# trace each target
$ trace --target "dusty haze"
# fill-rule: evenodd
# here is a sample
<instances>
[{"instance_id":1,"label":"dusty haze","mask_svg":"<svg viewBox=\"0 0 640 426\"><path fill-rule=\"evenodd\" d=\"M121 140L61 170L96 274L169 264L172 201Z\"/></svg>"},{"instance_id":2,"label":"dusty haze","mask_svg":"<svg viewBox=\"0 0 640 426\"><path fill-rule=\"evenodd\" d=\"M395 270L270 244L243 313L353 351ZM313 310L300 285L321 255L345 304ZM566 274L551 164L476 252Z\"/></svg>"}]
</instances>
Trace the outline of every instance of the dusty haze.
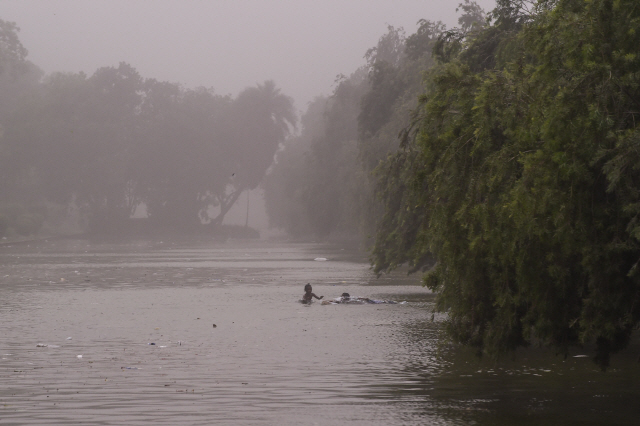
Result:
<instances>
[{"instance_id":1,"label":"dusty haze","mask_svg":"<svg viewBox=\"0 0 640 426\"><path fill-rule=\"evenodd\" d=\"M348 0L301 1L297 0L253 1L170 1L91 0L87 1L52 0L3 0L0 4L0 19L16 22L21 29L20 39L29 52L29 59L48 73L56 71L84 72L90 75L101 66L115 66L121 61L128 62L144 76L183 84L189 87L203 86L212 87L220 94L235 94L245 87L270 79L274 79L282 91L295 99L296 107L302 111L314 96L330 93L336 74L348 74L364 63L363 56L367 49L373 47L389 25L403 27L408 34L414 33L419 19L440 20L450 27L457 25L456 7L460 1L434 0ZM487 12L495 6L495 0L477 0Z\"/></svg>"},{"instance_id":2,"label":"dusty haze","mask_svg":"<svg viewBox=\"0 0 640 426\"><path fill-rule=\"evenodd\" d=\"M182 85L176 91L207 87L209 102L224 103L214 95L230 95L233 99L250 87L272 80L274 92L293 99L290 124L302 117L313 99L329 95L337 88L336 79L338 75L350 76L366 63L365 53L401 27L407 36L416 33L418 20L441 21L449 28L457 26L460 13L456 9L461 1L410 0L400 1L363 0L337 1L171 1L91 0L81 1L59 0L1 0L0 19L16 23L20 30L18 37L29 53L26 58L47 74L58 72L84 73L88 78L101 69L110 76L104 79L104 84L110 78L130 78L133 85L136 72L143 78ZM50 168L66 170L70 182L84 180L71 169L79 164L89 164L101 156L94 152L83 159L77 156L87 145L86 141L104 139L102 146L114 147L114 135L107 137L104 129L78 138L78 146L62 148L69 135L53 135L49 129L62 127L63 118L46 123L33 112L28 119L47 129L45 138L35 137L19 140L18 136L5 137L6 141L24 147L26 140L37 140L68 153L57 160L60 164L73 156L71 167L51 166L56 162L49 156L42 164L20 163L19 170L37 170L43 177ZM250 226L262 230L268 227L262 189L256 188L258 180L240 189L241 195L224 218L224 224ZM166 141L165 148L180 146L180 152L189 152L189 136L184 132L169 137L170 129L184 128L199 129L198 124L190 122L170 126L150 137L154 150L142 149L145 154L135 161L135 169L149 163L159 174L151 179L155 184L162 181L160 174L179 163L174 153L159 155L167 163L149 157L150 152L159 152L160 140ZM27 205L34 204L26 195L37 193L35 188L14 188L13 198ZM66 114L67 119L88 110L77 100L69 105L56 107L56 112L79 107L81 111ZM231 161L230 151L222 155L209 152L184 161L192 165L196 157L224 158L227 166ZM232 133L248 143L259 140L263 129L252 135L240 136L240 124ZM210 129L206 130L219 146L225 139L230 145L238 144ZM478 4L488 12L494 7L496 0L479 0ZM116 157L107 169L113 170L125 164ZM104 126L113 117L101 116L95 126ZM58 182L61 189L64 180L54 171L55 177L43 181ZM82 133L76 122L68 122L76 136ZM220 173L227 179L240 171L230 169ZM212 127L224 133L222 122L229 123L228 117ZM212 162L205 169L222 169L225 165ZM137 208L134 217L146 217L146 209ZM348 127L355 129L357 118L350 115ZM86 117L79 122L89 129L92 117ZM281 140L274 141L273 152L285 141L285 134ZM322 202L332 213L340 210ZM96 182L105 181L104 176L90 178ZM328 180L322 178L321 186L330 187ZM143 90L139 87L130 94L134 97ZM344 156L338 150L333 150L337 159ZM176 182L180 177L173 175L168 181ZM286 205L285 200L275 200L277 205ZM355 140L352 134L345 135L346 140ZM355 106L360 100L353 98L350 102ZM158 85L155 90L168 95ZM327 138L334 139L339 136L326 134ZM270 162L272 152L264 155ZM247 167L255 171L257 163ZM95 196L97 188L88 191ZM139 134L134 139L141 144ZM20 99L30 98L23 94Z\"/></svg>"}]
</instances>

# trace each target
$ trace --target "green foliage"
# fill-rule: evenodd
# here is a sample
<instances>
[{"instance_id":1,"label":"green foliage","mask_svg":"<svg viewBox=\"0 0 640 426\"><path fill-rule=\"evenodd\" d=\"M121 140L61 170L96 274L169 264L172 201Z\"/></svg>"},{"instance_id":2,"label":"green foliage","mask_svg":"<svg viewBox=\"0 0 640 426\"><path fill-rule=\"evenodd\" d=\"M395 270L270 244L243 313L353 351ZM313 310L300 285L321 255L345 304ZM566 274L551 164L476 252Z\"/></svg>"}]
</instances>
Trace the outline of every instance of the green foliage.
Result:
<instances>
[{"instance_id":1,"label":"green foliage","mask_svg":"<svg viewBox=\"0 0 640 426\"><path fill-rule=\"evenodd\" d=\"M410 35L405 42L404 51L410 61L417 61L423 58L430 58L433 51L434 44L446 27L440 22L432 22L425 19L422 19L418 21L419 26L415 34Z\"/></svg>"},{"instance_id":2,"label":"green foliage","mask_svg":"<svg viewBox=\"0 0 640 426\"><path fill-rule=\"evenodd\" d=\"M399 78L397 70L393 65L385 61L378 61L373 66L369 77L371 89L362 97L361 108L358 119L361 133L361 138L366 138L370 137L379 131L389 121L397 97L400 96L404 87L403 81Z\"/></svg>"},{"instance_id":3,"label":"green foliage","mask_svg":"<svg viewBox=\"0 0 640 426\"><path fill-rule=\"evenodd\" d=\"M496 354L535 342L556 347L565 354L570 344L595 342L597 363L606 368L610 354L625 347L640 318L640 284L636 265L640 258L638 223L640 175L638 163L640 78L640 9L635 1L541 2L529 10L523 2L504 1L491 13L493 24L479 32L455 39L446 33L439 45L441 63L427 78L428 92L420 104L416 122L417 136L378 170L382 177L380 191L387 210L373 253L377 271L382 272L408 261L416 268L428 265L429 253L436 257L437 265L425 277L425 284L438 293L438 308L449 313L449 330L455 340L475 346L487 354Z\"/></svg>"}]
</instances>

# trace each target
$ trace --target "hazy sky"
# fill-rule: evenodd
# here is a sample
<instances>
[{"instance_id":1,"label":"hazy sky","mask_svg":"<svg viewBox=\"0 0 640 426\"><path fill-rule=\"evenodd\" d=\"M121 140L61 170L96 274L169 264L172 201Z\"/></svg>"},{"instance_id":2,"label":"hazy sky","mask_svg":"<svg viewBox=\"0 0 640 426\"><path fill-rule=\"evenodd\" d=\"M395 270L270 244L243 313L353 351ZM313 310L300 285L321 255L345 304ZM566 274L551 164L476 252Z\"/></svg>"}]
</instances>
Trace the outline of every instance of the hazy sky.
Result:
<instances>
[{"instance_id":1,"label":"hazy sky","mask_svg":"<svg viewBox=\"0 0 640 426\"><path fill-rule=\"evenodd\" d=\"M456 6L463 0L210 0L0 0L0 19L16 22L21 29L20 39L29 52L28 58L46 72L61 71L84 72L90 75L100 66L115 66L122 61L129 62L143 76L180 83L188 87L205 86L214 88L217 93L235 95L245 87L273 79L283 92L295 99L297 109L302 110L315 95L330 94L337 73L349 74L364 63L363 55L386 31L387 25L404 28L408 35L416 31L418 19L441 20L449 27L457 26ZM477 0L486 12L494 7L496 0Z\"/></svg>"}]
</instances>

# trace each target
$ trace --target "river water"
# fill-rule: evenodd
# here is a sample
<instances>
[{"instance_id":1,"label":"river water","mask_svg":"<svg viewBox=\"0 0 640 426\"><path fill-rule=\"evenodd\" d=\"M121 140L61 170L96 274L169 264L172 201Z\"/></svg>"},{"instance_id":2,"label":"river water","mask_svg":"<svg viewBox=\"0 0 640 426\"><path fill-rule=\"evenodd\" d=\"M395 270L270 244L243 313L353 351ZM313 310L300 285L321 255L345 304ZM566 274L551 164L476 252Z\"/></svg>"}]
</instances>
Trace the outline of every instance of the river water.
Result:
<instances>
[{"instance_id":1,"label":"river water","mask_svg":"<svg viewBox=\"0 0 640 426\"><path fill-rule=\"evenodd\" d=\"M55 240L0 246L0 424L5 425L208 425L217 424L278 425L640 425L640 370L638 345L612 359L612 368L603 374L592 362L587 349L576 348L567 359L544 350L526 350L498 362L476 358L470 351L441 342L443 315L431 315L433 296L420 285L420 278L399 273L376 280L363 255L344 247L313 244L250 242L239 243L166 242L98 243L85 240ZM346 291L354 296L403 301L407 304L305 306L298 302L308 281L317 295L333 298Z\"/></svg>"}]
</instances>

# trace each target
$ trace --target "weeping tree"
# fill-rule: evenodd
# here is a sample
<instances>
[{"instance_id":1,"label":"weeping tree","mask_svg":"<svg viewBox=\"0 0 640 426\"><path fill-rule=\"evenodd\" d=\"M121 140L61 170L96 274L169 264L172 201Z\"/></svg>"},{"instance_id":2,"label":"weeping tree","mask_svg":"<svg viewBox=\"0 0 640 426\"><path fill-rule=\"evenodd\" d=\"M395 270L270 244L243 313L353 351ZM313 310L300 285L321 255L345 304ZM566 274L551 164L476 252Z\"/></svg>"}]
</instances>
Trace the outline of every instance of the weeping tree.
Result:
<instances>
[{"instance_id":1,"label":"weeping tree","mask_svg":"<svg viewBox=\"0 0 640 426\"><path fill-rule=\"evenodd\" d=\"M435 50L441 63L427 75L427 93L420 101L412 129L408 129L402 149L377 169L381 177L380 194L387 210L381 223L372 257L379 273L408 262L417 270L429 265L430 257L438 262L424 277L424 283L438 294L437 309L448 312L447 328L454 340L476 347L483 353L494 355L533 343L552 346L566 354L570 345L595 343L595 361L605 369L611 354L625 347L640 321L640 235L637 218L640 212L640 163L638 155L640 107L640 9L635 1L541 1L535 4L502 0L490 15L491 25L471 32L455 31L444 34Z\"/></svg>"}]
</instances>

